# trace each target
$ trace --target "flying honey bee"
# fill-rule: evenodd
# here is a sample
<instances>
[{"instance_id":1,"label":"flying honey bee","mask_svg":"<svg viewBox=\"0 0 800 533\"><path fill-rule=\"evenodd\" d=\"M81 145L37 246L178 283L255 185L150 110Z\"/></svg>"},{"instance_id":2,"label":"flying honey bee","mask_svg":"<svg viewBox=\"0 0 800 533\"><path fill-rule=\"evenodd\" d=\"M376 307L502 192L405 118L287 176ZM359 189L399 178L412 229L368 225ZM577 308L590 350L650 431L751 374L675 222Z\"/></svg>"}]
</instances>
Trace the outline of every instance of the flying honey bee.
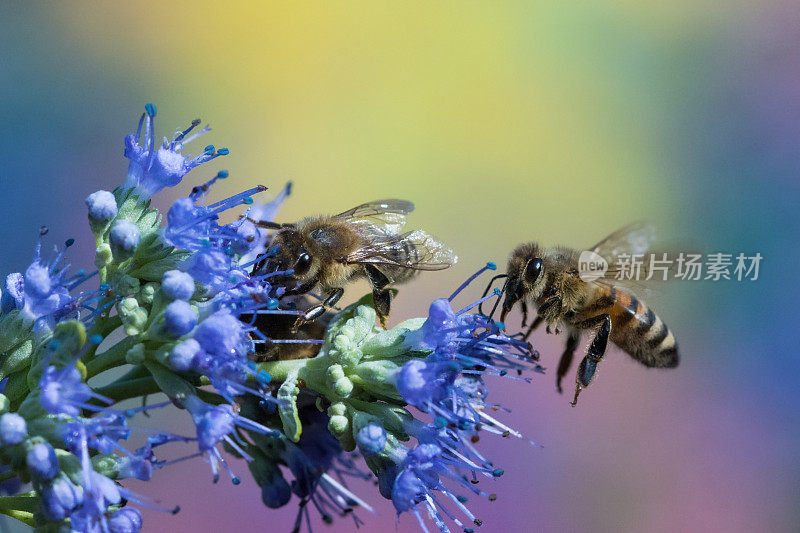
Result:
<instances>
[{"instance_id":1,"label":"flying honey bee","mask_svg":"<svg viewBox=\"0 0 800 533\"><path fill-rule=\"evenodd\" d=\"M521 302L524 326L527 319L527 301L536 307L537 316L526 333L525 338L543 322L547 324L547 331L558 333L560 325L566 326L567 336L566 347L559 362L557 373L557 388L561 393L561 380L570 368L582 330L592 329L596 331L585 356L577 368L575 395L571 404L575 407L580 392L592 382L598 365L602 360L609 340L645 366L660 368L674 368L680 363L675 337L661 319L642 301L633 294L634 281L618 279L613 270L605 271L605 276L591 279L579 270L579 251L559 246L544 248L535 243L527 243L517 247L510 255L501 318L502 322L517 302ZM618 265L624 258L646 253L654 234L652 227L637 223L621 229L606 238L589 250L605 260L607 265Z\"/></svg>"},{"instance_id":2,"label":"flying honey bee","mask_svg":"<svg viewBox=\"0 0 800 533\"><path fill-rule=\"evenodd\" d=\"M408 281L419 271L442 270L456 263L457 258L453 251L422 230L401 233L407 214L413 211L415 205L407 200L387 199L365 203L337 215L307 217L295 223L279 224L268 222L255 222L259 226L278 230L270 242L270 246L264 258L255 265L255 272L268 273L293 270L287 281L295 283L285 291L284 296L307 294L317 286L323 293L322 302L306 311L295 323L294 330L320 316L340 299L348 282L364 277L372 284L374 306L382 326L389 314L391 294L387 286Z\"/></svg>"}]
</instances>

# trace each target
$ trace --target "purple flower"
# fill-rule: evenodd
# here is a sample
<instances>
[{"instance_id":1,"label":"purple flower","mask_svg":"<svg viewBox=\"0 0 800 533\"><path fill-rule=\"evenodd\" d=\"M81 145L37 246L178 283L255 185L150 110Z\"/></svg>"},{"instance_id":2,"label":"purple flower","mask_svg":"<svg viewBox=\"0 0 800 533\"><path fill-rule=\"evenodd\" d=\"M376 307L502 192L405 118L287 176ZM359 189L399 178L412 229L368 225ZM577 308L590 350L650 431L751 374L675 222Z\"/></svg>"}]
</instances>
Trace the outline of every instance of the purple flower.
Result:
<instances>
[{"instance_id":1,"label":"purple flower","mask_svg":"<svg viewBox=\"0 0 800 533\"><path fill-rule=\"evenodd\" d=\"M228 471L235 484L239 484L239 478L235 476L216 447L220 442L224 441L248 461L253 460L239 445L231 436L237 426L257 433L275 435L277 432L241 416L235 413L230 405L211 405L205 403L195 396L189 396L184 403L186 408L190 413L195 423L199 453L207 455L211 465L215 483L219 477L218 468L220 464Z\"/></svg>"},{"instance_id":2,"label":"purple flower","mask_svg":"<svg viewBox=\"0 0 800 533\"><path fill-rule=\"evenodd\" d=\"M106 514L110 505L118 505L122 499L122 492L115 482L90 468L84 468L82 484L84 495L83 505L73 512L70 517L72 529L84 532L102 532L108 529Z\"/></svg>"},{"instance_id":3,"label":"purple flower","mask_svg":"<svg viewBox=\"0 0 800 533\"><path fill-rule=\"evenodd\" d=\"M197 251L209 243L208 239L214 229L216 217L210 209L204 206L198 206L192 198L184 197L176 200L167 212L167 224L163 231L165 239L168 243L177 248L193 251Z\"/></svg>"},{"instance_id":4,"label":"purple flower","mask_svg":"<svg viewBox=\"0 0 800 533\"><path fill-rule=\"evenodd\" d=\"M205 351L211 354L223 356L236 356L244 358L249 350L250 342L243 323L231 314L230 310L222 309L212 314L198 325L193 337Z\"/></svg>"},{"instance_id":5,"label":"purple flower","mask_svg":"<svg viewBox=\"0 0 800 533\"><path fill-rule=\"evenodd\" d=\"M202 349L197 341L192 338L184 341L176 345L171 351L169 357L170 364L176 371L187 371L193 369L196 365L198 361L198 355L202 354Z\"/></svg>"},{"instance_id":6,"label":"purple flower","mask_svg":"<svg viewBox=\"0 0 800 533\"><path fill-rule=\"evenodd\" d=\"M459 370L458 365L451 363L433 361L429 362L421 359L412 359L403 365L395 377L395 383L398 391L407 402L427 412L430 402L439 400L447 396L449 389L454 381Z\"/></svg>"},{"instance_id":7,"label":"purple flower","mask_svg":"<svg viewBox=\"0 0 800 533\"><path fill-rule=\"evenodd\" d=\"M286 199L291 193L292 183L288 182L280 192L270 201L263 204L254 203L234 225L236 233L241 238L235 248L236 252L242 256L244 261L249 261L264 253L268 238L268 233L265 229L257 227L253 221L260 222L268 222L273 221L276 214Z\"/></svg>"},{"instance_id":8,"label":"purple flower","mask_svg":"<svg viewBox=\"0 0 800 533\"><path fill-rule=\"evenodd\" d=\"M57 267L64 252L59 253L54 261L49 264L42 261L40 252L41 248L41 241L36 246L33 262L26 270L24 275L20 273L12 273L6 277L6 289L3 293L2 300L3 311L14 309L20 310L23 316L36 323L33 329L38 329L42 324L38 319L52 315L54 321L67 314L71 309L69 305L72 300L66 285L66 268Z\"/></svg>"},{"instance_id":9,"label":"purple flower","mask_svg":"<svg viewBox=\"0 0 800 533\"><path fill-rule=\"evenodd\" d=\"M92 418L79 418L75 421L65 424L61 436L63 441L67 448L76 455L80 455L85 446L103 453L110 453L118 449L118 441L128 439L131 430L127 427L126 418L122 414L109 411L108 413Z\"/></svg>"},{"instance_id":10,"label":"purple flower","mask_svg":"<svg viewBox=\"0 0 800 533\"><path fill-rule=\"evenodd\" d=\"M210 294L216 294L226 290L238 283L247 279L247 274L242 270L235 268L231 256L218 249L210 247L205 247L194 253L181 264L181 268L194 279L207 286Z\"/></svg>"},{"instance_id":11,"label":"purple flower","mask_svg":"<svg viewBox=\"0 0 800 533\"><path fill-rule=\"evenodd\" d=\"M93 397L103 398L94 393L88 385L82 382L80 371L73 366L58 370L55 366L50 366L45 369L39 382L41 403L44 409L53 414L65 414L71 416L78 416L82 408L98 409L97 407L86 404L87 400Z\"/></svg>"},{"instance_id":12,"label":"purple flower","mask_svg":"<svg viewBox=\"0 0 800 533\"><path fill-rule=\"evenodd\" d=\"M60 521L66 518L77 508L83 503L84 493L82 486L73 484L66 476L62 474L55 479L52 483L41 488L40 492L42 504L42 511L47 519L53 521Z\"/></svg>"},{"instance_id":13,"label":"purple flower","mask_svg":"<svg viewBox=\"0 0 800 533\"><path fill-rule=\"evenodd\" d=\"M112 193L104 190L100 190L91 194L86 198L85 202L87 206L89 218L97 221L106 222L116 217L118 209L115 197Z\"/></svg>"},{"instance_id":14,"label":"purple flower","mask_svg":"<svg viewBox=\"0 0 800 533\"><path fill-rule=\"evenodd\" d=\"M148 198L164 188L177 185L191 169L215 158L228 153L227 149L216 150L209 144L197 157L182 153L183 146L210 130L209 125L191 135L189 135L201 122L195 119L186 130L177 132L169 142L165 137L161 146L156 147L154 126L155 106L148 103L145 107L146 113L141 116L137 131L126 136L124 156L130 160L127 178L123 186L127 189L133 189L143 198ZM144 146L139 144L143 140Z\"/></svg>"},{"instance_id":15,"label":"purple flower","mask_svg":"<svg viewBox=\"0 0 800 533\"><path fill-rule=\"evenodd\" d=\"M164 273L161 289L167 297L172 300L189 300L195 291L195 286L194 279L187 273L176 270L171 270Z\"/></svg>"},{"instance_id":16,"label":"purple flower","mask_svg":"<svg viewBox=\"0 0 800 533\"><path fill-rule=\"evenodd\" d=\"M142 527L142 517L140 512L136 509L129 507L125 507L115 512L109 519L108 524L110 533L138 533Z\"/></svg>"},{"instance_id":17,"label":"purple flower","mask_svg":"<svg viewBox=\"0 0 800 533\"><path fill-rule=\"evenodd\" d=\"M357 437L357 442L360 449L365 455L373 455L384 451L387 443L387 436L385 430L380 425L373 423L369 423L358 432Z\"/></svg>"},{"instance_id":18,"label":"purple flower","mask_svg":"<svg viewBox=\"0 0 800 533\"><path fill-rule=\"evenodd\" d=\"M26 461L28 468L32 475L41 480L48 480L53 478L58 474L60 467L55 451L49 443L45 442L41 442L33 445L28 451L26 455Z\"/></svg>"},{"instance_id":19,"label":"purple flower","mask_svg":"<svg viewBox=\"0 0 800 533\"><path fill-rule=\"evenodd\" d=\"M4 446L9 446L18 444L24 440L27 435L27 425L24 418L15 413L5 413L0 418L0 443Z\"/></svg>"},{"instance_id":20,"label":"purple flower","mask_svg":"<svg viewBox=\"0 0 800 533\"><path fill-rule=\"evenodd\" d=\"M422 530L428 531L418 508L420 504L426 509L426 513L434 522L440 531L446 533L450 532L442 514L451 520L464 531L472 531L462 520L445 508L443 503L437 495L443 496L456 507L475 525L483 523L475 517L464 504L468 499L455 493L445 485L444 480L461 485L465 489L480 495L487 496L491 500L495 496L484 493L473 486L462 476L458 475L457 470L468 465L458 457L450 454L446 450L435 444L427 444L423 443L408 452L403 462L403 468L395 480L392 491L392 501L398 513L409 512L415 515Z\"/></svg>"},{"instance_id":21,"label":"purple flower","mask_svg":"<svg viewBox=\"0 0 800 533\"><path fill-rule=\"evenodd\" d=\"M197 323L197 312L188 302L181 300L177 300L170 303L166 308L164 316L164 325L166 330L171 334L179 337L185 335L194 329Z\"/></svg>"}]
</instances>

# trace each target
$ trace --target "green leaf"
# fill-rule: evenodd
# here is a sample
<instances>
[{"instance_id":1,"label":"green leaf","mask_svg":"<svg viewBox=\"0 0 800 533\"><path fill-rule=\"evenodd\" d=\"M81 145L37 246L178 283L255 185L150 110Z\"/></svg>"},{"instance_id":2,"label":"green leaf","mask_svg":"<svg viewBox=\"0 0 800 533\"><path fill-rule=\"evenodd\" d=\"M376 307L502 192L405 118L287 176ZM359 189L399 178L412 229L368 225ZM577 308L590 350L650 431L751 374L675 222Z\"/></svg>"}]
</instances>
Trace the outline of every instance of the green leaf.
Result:
<instances>
[{"instance_id":1,"label":"green leaf","mask_svg":"<svg viewBox=\"0 0 800 533\"><path fill-rule=\"evenodd\" d=\"M178 264L186 258L186 255L182 253L175 253L165 258L151 261L128 271L129 275L148 281L161 281L165 272L176 268Z\"/></svg>"},{"instance_id":2,"label":"green leaf","mask_svg":"<svg viewBox=\"0 0 800 533\"><path fill-rule=\"evenodd\" d=\"M0 497L0 511L5 512L11 510L28 512L33 513L39 509L39 498L33 493L29 493L26 495L20 495Z\"/></svg>"},{"instance_id":3,"label":"green leaf","mask_svg":"<svg viewBox=\"0 0 800 533\"><path fill-rule=\"evenodd\" d=\"M181 377L160 364L152 361L147 361L143 364L150 372L161 390L169 397L173 399L178 399L197 394L194 386Z\"/></svg>"}]
</instances>

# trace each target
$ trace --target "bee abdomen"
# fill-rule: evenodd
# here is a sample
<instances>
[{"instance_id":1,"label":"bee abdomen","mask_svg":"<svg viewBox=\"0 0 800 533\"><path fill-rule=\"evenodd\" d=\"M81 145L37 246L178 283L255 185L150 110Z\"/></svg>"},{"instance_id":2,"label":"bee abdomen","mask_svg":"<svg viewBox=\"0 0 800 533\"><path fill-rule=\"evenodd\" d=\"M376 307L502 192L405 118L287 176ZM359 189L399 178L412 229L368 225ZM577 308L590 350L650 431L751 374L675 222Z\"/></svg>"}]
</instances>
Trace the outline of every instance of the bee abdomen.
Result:
<instances>
[{"instance_id":1,"label":"bee abdomen","mask_svg":"<svg viewBox=\"0 0 800 533\"><path fill-rule=\"evenodd\" d=\"M679 362L677 343L674 336L666 324L644 303L631 294L618 291L614 291L615 301L612 317L612 341L634 358L646 366L668 368L676 367Z\"/></svg>"}]
</instances>

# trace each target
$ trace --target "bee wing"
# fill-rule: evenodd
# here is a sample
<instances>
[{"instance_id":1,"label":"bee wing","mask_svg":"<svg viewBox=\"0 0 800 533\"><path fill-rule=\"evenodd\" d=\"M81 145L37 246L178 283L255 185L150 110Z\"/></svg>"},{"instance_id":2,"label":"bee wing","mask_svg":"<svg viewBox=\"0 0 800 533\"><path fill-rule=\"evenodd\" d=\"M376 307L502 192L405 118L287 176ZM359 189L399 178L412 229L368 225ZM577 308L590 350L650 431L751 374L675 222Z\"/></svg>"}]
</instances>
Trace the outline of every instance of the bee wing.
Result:
<instances>
[{"instance_id":1,"label":"bee wing","mask_svg":"<svg viewBox=\"0 0 800 533\"><path fill-rule=\"evenodd\" d=\"M445 269L457 262L457 257L451 249L436 240L423 230L415 230L404 234L392 235L386 235L381 238L374 238L344 258L342 262L351 264L365 263L410 269L431 271Z\"/></svg>"},{"instance_id":2,"label":"bee wing","mask_svg":"<svg viewBox=\"0 0 800 533\"><path fill-rule=\"evenodd\" d=\"M410 201L398 199L383 199L362 204L339 214L333 217L346 220L358 226L374 226L373 233L377 230L388 235L399 234L406 222L406 215L414 210L414 204Z\"/></svg>"},{"instance_id":3,"label":"bee wing","mask_svg":"<svg viewBox=\"0 0 800 533\"><path fill-rule=\"evenodd\" d=\"M608 264L608 269L603 277L591 282L601 285L619 287L641 295L646 295L652 292L652 280L662 280L664 275L660 270L666 267L661 266L656 269L650 261L651 257L648 253L655 238L656 232L654 226L642 221L638 221L621 228L602 240L590 250L604 258ZM641 263L635 276L631 275L631 261L634 256L638 256ZM674 262L667 268L667 275L674 272ZM664 257L660 254L654 254L653 259L660 260ZM674 258L672 254L668 254L667 260Z\"/></svg>"},{"instance_id":4,"label":"bee wing","mask_svg":"<svg viewBox=\"0 0 800 533\"><path fill-rule=\"evenodd\" d=\"M655 227L642 221L638 221L621 228L602 240L590 249L595 253L603 257L610 265L618 263L619 257L624 254L633 255L645 254L649 251L651 244L655 239Z\"/></svg>"}]
</instances>

